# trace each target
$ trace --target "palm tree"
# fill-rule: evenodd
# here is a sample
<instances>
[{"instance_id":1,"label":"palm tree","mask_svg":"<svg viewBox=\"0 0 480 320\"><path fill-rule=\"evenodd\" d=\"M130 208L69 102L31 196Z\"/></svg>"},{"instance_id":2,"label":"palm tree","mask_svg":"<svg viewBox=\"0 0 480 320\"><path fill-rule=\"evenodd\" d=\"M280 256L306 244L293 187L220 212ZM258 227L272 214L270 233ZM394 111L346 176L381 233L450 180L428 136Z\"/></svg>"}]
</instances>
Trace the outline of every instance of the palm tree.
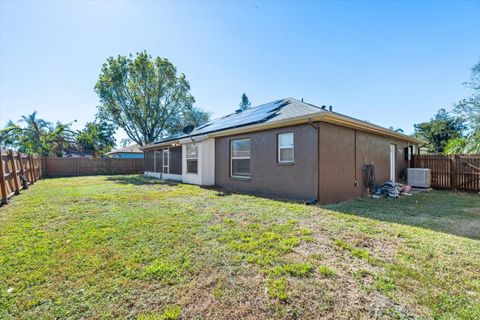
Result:
<instances>
[{"instance_id":1,"label":"palm tree","mask_svg":"<svg viewBox=\"0 0 480 320\"><path fill-rule=\"evenodd\" d=\"M73 133L70 129L70 124L63 124L58 121L55 125L49 122L39 118L36 111L29 115L20 117L19 124L9 121L4 129L0 130L0 145L5 148L9 147L14 148L21 152L32 153L44 155L62 155L63 151L71 146L73 139Z\"/></svg>"}]
</instances>

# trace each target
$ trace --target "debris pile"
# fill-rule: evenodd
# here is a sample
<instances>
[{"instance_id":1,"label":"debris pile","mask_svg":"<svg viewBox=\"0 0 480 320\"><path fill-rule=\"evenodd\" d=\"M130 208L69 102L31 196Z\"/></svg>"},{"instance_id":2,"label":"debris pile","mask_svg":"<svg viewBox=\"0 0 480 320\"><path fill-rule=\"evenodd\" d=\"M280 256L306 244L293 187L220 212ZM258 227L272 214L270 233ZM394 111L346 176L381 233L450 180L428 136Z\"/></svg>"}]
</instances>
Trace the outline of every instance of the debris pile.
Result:
<instances>
[{"instance_id":1,"label":"debris pile","mask_svg":"<svg viewBox=\"0 0 480 320\"><path fill-rule=\"evenodd\" d=\"M411 195L410 193L411 187L408 185L404 185L399 183L395 183L390 181L388 181L379 186L377 186L374 190L372 196L374 198L397 198L401 195Z\"/></svg>"}]
</instances>

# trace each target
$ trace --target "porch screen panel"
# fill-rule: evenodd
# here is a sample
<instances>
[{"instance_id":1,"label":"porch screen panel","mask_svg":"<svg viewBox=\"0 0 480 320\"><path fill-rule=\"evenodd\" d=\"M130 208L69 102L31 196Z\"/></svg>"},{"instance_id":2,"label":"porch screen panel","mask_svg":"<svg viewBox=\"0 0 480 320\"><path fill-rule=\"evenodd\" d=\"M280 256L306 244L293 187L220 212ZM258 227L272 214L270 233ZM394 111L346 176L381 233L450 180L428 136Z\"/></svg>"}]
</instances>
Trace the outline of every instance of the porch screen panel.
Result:
<instances>
[{"instance_id":1,"label":"porch screen panel","mask_svg":"<svg viewBox=\"0 0 480 320\"><path fill-rule=\"evenodd\" d=\"M153 151L146 151L144 152L145 162L145 171L150 172L154 172L154 155Z\"/></svg>"},{"instance_id":2,"label":"porch screen panel","mask_svg":"<svg viewBox=\"0 0 480 320\"><path fill-rule=\"evenodd\" d=\"M155 156L155 161L156 165L155 168L155 172L162 173L163 171L163 149L158 149L154 151L156 152Z\"/></svg>"},{"instance_id":3,"label":"porch screen panel","mask_svg":"<svg viewBox=\"0 0 480 320\"><path fill-rule=\"evenodd\" d=\"M183 147L180 146L176 147L170 147L170 174L176 174L181 175L182 173L182 148Z\"/></svg>"}]
</instances>

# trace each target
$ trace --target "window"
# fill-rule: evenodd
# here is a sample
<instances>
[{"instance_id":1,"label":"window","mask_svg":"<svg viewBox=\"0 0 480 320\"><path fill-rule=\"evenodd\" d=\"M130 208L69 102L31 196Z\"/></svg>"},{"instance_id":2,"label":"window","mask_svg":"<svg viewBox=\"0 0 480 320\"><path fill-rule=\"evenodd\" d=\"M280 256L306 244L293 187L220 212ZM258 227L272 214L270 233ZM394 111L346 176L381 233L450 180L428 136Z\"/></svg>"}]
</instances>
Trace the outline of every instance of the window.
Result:
<instances>
[{"instance_id":1,"label":"window","mask_svg":"<svg viewBox=\"0 0 480 320\"><path fill-rule=\"evenodd\" d=\"M198 172L198 146L196 143L186 144L186 155L187 169L187 173L192 173L197 174Z\"/></svg>"},{"instance_id":2,"label":"window","mask_svg":"<svg viewBox=\"0 0 480 320\"><path fill-rule=\"evenodd\" d=\"M294 134L292 133L283 133L278 135L278 162L281 163L292 163L294 160Z\"/></svg>"},{"instance_id":3,"label":"window","mask_svg":"<svg viewBox=\"0 0 480 320\"><path fill-rule=\"evenodd\" d=\"M231 140L231 176L234 177L248 178L250 175L250 139L241 139L237 140Z\"/></svg>"}]
</instances>

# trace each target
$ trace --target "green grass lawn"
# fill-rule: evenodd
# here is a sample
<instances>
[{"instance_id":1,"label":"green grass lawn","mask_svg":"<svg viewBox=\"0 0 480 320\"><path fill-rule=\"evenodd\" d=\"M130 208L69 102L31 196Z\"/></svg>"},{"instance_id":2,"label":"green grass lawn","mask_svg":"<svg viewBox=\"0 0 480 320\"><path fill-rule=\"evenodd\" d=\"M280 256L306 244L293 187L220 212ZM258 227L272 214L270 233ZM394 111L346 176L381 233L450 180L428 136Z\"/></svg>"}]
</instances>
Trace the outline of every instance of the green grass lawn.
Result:
<instances>
[{"instance_id":1,"label":"green grass lawn","mask_svg":"<svg viewBox=\"0 0 480 320\"><path fill-rule=\"evenodd\" d=\"M480 195L446 192L434 192L396 199L360 199L323 207L308 206L245 195L219 196L217 191L184 184L167 183L135 176L99 176L42 180L12 200L12 205L0 207L0 319L65 318L216 319L311 319L315 318L346 319L354 318L407 319L413 318L480 319Z\"/></svg>"}]
</instances>

